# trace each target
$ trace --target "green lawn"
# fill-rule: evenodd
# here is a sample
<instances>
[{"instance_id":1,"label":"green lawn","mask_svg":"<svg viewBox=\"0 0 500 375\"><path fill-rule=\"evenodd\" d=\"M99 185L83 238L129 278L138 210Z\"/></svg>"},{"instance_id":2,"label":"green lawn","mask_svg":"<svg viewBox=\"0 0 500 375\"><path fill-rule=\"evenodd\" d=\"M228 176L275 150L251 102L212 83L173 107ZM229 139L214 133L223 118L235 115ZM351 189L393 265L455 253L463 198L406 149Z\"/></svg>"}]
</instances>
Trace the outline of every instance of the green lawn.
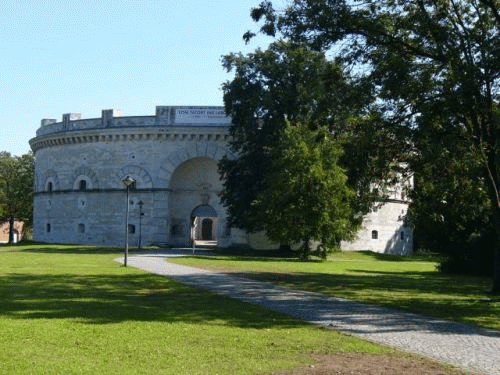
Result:
<instances>
[{"instance_id":1,"label":"green lawn","mask_svg":"<svg viewBox=\"0 0 500 375\"><path fill-rule=\"evenodd\" d=\"M468 276L450 276L441 274L436 271L436 261L420 257L398 257L362 252L333 253L326 262L317 261L301 262L295 259L259 258L237 256L191 257L176 258L173 262L181 264L230 272L239 272L248 277L277 283L299 289L314 291L364 302L382 305L500 330L500 298L491 296L487 293L491 286L491 280L487 278Z\"/></svg>"},{"instance_id":2,"label":"green lawn","mask_svg":"<svg viewBox=\"0 0 500 375\"><path fill-rule=\"evenodd\" d=\"M359 352L390 353L389 349L324 329L238 301L218 296L203 290L187 287L163 277L148 274L130 267L126 268L112 260L122 254L112 249L76 246L30 245L26 246L0 246L0 374L266 374L281 368L297 367L312 363L308 353ZM261 262L254 262L254 267L269 265L268 273L276 275L277 269L293 262ZM321 273L311 273L314 267L325 267L328 263L322 264L306 263L304 273L321 277ZM186 262L201 264L206 260L185 258ZM214 260L226 264L238 263L230 260ZM242 260L238 264L251 266L249 262ZM311 285L322 281L310 279Z\"/></svg>"}]
</instances>

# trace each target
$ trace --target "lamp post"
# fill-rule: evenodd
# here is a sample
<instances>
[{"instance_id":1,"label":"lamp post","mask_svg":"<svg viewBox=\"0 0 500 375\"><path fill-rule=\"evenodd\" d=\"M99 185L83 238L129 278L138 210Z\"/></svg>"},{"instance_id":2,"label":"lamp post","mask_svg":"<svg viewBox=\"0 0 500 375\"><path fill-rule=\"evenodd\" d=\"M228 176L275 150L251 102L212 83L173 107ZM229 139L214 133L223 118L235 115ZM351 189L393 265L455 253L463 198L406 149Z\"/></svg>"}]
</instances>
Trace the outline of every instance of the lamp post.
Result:
<instances>
[{"instance_id":1,"label":"lamp post","mask_svg":"<svg viewBox=\"0 0 500 375\"><path fill-rule=\"evenodd\" d=\"M126 187L126 221L125 230L126 236L125 247L124 262L124 266L127 267L128 250L129 240L128 236L129 232L128 228L129 210L129 194L131 186L137 181L130 176L126 176L122 181L123 183Z\"/></svg>"},{"instance_id":2,"label":"lamp post","mask_svg":"<svg viewBox=\"0 0 500 375\"><path fill-rule=\"evenodd\" d=\"M142 210L144 203L141 199L138 203L139 207L139 242L138 246L139 250L141 249L142 225L142 217L144 214L142 211Z\"/></svg>"}]
</instances>

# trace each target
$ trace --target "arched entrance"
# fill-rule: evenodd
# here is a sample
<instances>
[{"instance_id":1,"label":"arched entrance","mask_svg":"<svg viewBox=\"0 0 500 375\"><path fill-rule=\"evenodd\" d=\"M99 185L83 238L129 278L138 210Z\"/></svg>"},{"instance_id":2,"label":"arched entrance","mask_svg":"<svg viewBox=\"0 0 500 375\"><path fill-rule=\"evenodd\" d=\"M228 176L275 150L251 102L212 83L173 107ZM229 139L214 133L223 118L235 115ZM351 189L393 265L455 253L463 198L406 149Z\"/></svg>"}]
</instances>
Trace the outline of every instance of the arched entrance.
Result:
<instances>
[{"instance_id":1,"label":"arched entrance","mask_svg":"<svg viewBox=\"0 0 500 375\"><path fill-rule=\"evenodd\" d=\"M198 157L186 161L177 167L172 174L169 185L169 214L170 218L169 241L174 244L185 246L193 245L193 241L210 241L211 246L222 235L220 218L224 216L224 210L218 198L218 194L222 189L222 183L217 168L217 160L206 157L202 158ZM204 223L203 219L210 219ZM194 230L196 223L196 232Z\"/></svg>"},{"instance_id":2,"label":"arched entrance","mask_svg":"<svg viewBox=\"0 0 500 375\"><path fill-rule=\"evenodd\" d=\"M202 243L213 245L217 243L216 232L216 223L218 215L215 209L209 205L205 204L196 207L191 213L192 233L192 240L200 244L204 244Z\"/></svg>"}]
</instances>

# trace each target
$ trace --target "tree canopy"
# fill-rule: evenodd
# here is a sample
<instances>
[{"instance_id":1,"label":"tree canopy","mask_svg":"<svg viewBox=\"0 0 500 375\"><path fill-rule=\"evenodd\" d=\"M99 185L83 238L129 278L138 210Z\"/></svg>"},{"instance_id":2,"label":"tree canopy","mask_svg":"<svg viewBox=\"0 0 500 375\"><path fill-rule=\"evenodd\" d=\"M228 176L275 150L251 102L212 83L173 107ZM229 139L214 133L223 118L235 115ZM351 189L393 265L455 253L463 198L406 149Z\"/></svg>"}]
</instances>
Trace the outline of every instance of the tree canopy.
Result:
<instances>
[{"instance_id":1,"label":"tree canopy","mask_svg":"<svg viewBox=\"0 0 500 375\"><path fill-rule=\"evenodd\" d=\"M351 67L359 82L370 86L377 101L370 103L370 107L377 106L396 134L403 129L409 132L415 152L419 153L418 133L422 131L461 131L466 142L481 162L485 186L493 207L492 218L497 236L495 255L495 271L492 293L500 294L500 213L499 146L500 136L496 109L498 104L500 64L500 2L496 0L353 0L294 0L285 9L275 9L270 1L265 1L251 12L254 20L262 22L261 32L303 44L314 50L335 54ZM247 40L253 33L246 33Z\"/></svg>"},{"instance_id":2,"label":"tree canopy","mask_svg":"<svg viewBox=\"0 0 500 375\"><path fill-rule=\"evenodd\" d=\"M302 258L307 258L310 252L310 244L313 240L319 242L318 255L326 258L327 249L339 248L341 240L350 239L360 223L353 216L353 203L356 198L355 192L347 184L347 176L339 164L342 148L340 143L334 139L325 127L313 131L298 124L292 125L287 123L275 145L269 152L269 164L265 177L265 188L259 192L251 205L265 217L264 222L266 234L272 240L282 243L302 244L299 253Z\"/></svg>"},{"instance_id":3,"label":"tree canopy","mask_svg":"<svg viewBox=\"0 0 500 375\"><path fill-rule=\"evenodd\" d=\"M219 165L223 182L222 201L228 209L230 225L252 232L265 230L270 238L285 244L303 241L308 237L320 242L322 246L333 247L350 235L379 196L369 188L374 180L381 181L393 165L395 141L386 132L384 120L375 113L362 112L371 97L367 91L355 86L337 61L328 60L323 53L289 41L276 41L266 50L258 50L247 55L229 54L222 59L228 71L235 70L235 77L223 86L226 111L232 118L230 150L237 157L223 159ZM329 202L334 199L341 199L346 210L342 213ZM295 200L303 202L309 199L318 201L308 206L291 203ZM337 197L327 197L327 186L332 189L331 194L338 193ZM346 221L335 229L332 224L342 219ZM309 184L314 180L319 190L310 189ZM325 156L329 161L321 162L317 155ZM352 191L356 191L356 199L349 199ZM383 143L385 147L375 147L372 143ZM326 200L324 205L319 204L319 196ZM318 134L328 134L328 142ZM318 225L323 229L313 230L313 225ZM326 226L332 231L327 235ZM290 137L296 137L295 143Z\"/></svg>"},{"instance_id":4,"label":"tree canopy","mask_svg":"<svg viewBox=\"0 0 500 375\"><path fill-rule=\"evenodd\" d=\"M328 125L329 117L340 118L345 108L339 104L339 96L331 94L328 85L341 91L344 79L338 65L327 61L323 54L293 44L278 41L274 43L266 51L259 50L246 56L239 54L229 54L223 58L223 63L228 71L235 70L235 77L223 86L226 113L232 117L230 149L238 158L226 158L221 161L220 168L224 183L222 201L228 208L230 225L248 230L252 232L264 229L263 225L265 221L252 204L259 192L264 189L266 170L269 164L268 150L275 144L287 121L293 122L300 121L307 128L315 128Z\"/></svg>"},{"instance_id":5,"label":"tree canopy","mask_svg":"<svg viewBox=\"0 0 500 375\"><path fill-rule=\"evenodd\" d=\"M434 130L430 134L419 133L419 153L415 155L411 164L417 182L410 194L412 202L409 212L419 246L446 256L441 261L441 271L486 275L492 275L494 251L491 240L493 232L492 208L485 181L481 158L476 148L471 148L463 134L459 132L452 133L441 128L441 131Z\"/></svg>"}]
</instances>

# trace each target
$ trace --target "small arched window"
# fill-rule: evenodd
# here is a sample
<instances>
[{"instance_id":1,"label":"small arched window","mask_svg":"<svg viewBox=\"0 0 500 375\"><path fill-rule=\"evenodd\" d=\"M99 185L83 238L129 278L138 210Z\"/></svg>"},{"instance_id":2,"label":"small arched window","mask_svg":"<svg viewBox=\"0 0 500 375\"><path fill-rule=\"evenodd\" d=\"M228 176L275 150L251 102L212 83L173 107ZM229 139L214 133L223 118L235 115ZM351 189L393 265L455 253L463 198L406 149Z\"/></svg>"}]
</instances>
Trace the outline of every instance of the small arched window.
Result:
<instances>
[{"instance_id":1,"label":"small arched window","mask_svg":"<svg viewBox=\"0 0 500 375\"><path fill-rule=\"evenodd\" d=\"M81 191L85 191L87 188L87 181L83 179L79 181L79 190Z\"/></svg>"},{"instance_id":2,"label":"small arched window","mask_svg":"<svg viewBox=\"0 0 500 375\"><path fill-rule=\"evenodd\" d=\"M378 239L378 232L377 230L373 230L371 233L372 239Z\"/></svg>"}]
</instances>

